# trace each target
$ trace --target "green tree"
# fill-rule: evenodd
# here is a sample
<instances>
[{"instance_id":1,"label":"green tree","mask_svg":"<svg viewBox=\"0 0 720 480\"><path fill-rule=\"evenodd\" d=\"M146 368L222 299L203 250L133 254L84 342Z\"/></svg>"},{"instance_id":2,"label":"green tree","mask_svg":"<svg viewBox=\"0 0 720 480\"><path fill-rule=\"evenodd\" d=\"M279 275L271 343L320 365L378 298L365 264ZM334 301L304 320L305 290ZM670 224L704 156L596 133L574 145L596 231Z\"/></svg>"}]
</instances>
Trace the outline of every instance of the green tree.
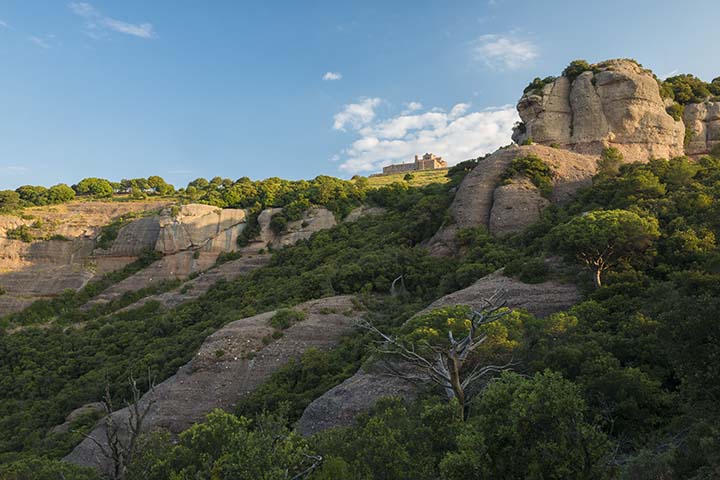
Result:
<instances>
[{"instance_id":1,"label":"green tree","mask_svg":"<svg viewBox=\"0 0 720 480\"><path fill-rule=\"evenodd\" d=\"M17 209L20 205L21 200L20 196L17 192L10 190L2 190L0 193L0 211L4 212L8 212Z\"/></svg>"},{"instance_id":2,"label":"green tree","mask_svg":"<svg viewBox=\"0 0 720 480\"><path fill-rule=\"evenodd\" d=\"M301 473L312 470L319 465L320 459L313 455L306 441L296 433L288 430L282 417L262 415L255 422L243 417L238 417L220 410L216 410L207 415L206 422L195 425L181 434L176 446L168 446L167 439L157 438L146 455L138 458L135 465L130 467L131 480L164 480L168 478L207 480L286 480L292 478L304 478Z\"/></svg>"},{"instance_id":3,"label":"green tree","mask_svg":"<svg viewBox=\"0 0 720 480\"><path fill-rule=\"evenodd\" d=\"M598 162L598 170L600 174L609 175L617 175L624 160L623 154L615 147L607 147L602 152L600 160Z\"/></svg>"},{"instance_id":4,"label":"green tree","mask_svg":"<svg viewBox=\"0 0 720 480\"><path fill-rule=\"evenodd\" d=\"M593 426L586 417L587 408L578 387L558 374L548 371L527 378L508 372L487 386L485 391L471 406L478 413L464 424L458 439L458 450L447 454L440 466L443 478L447 480L462 480L470 478L536 479L557 478L591 479L608 478L609 473L606 461L610 445L605 435Z\"/></svg>"},{"instance_id":5,"label":"green tree","mask_svg":"<svg viewBox=\"0 0 720 480\"><path fill-rule=\"evenodd\" d=\"M66 184L58 184L49 188L47 194L48 201L52 204L56 204L68 202L74 199L76 195L75 191Z\"/></svg>"},{"instance_id":6,"label":"green tree","mask_svg":"<svg viewBox=\"0 0 720 480\"><path fill-rule=\"evenodd\" d=\"M150 176L147 180L148 186L154 189L157 194L162 195L168 195L174 193L174 187L166 182L162 177L158 176Z\"/></svg>"},{"instance_id":7,"label":"green tree","mask_svg":"<svg viewBox=\"0 0 720 480\"><path fill-rule=\"evenodd\" d=\"M599 210L585 213L572 219L568 222L553 229L549 237L551 248L570 257L580 260L592 271L595 284L598 289L602 284L602 274L622 260L634 254L643 252L659 237L658 222L653 218L644 218L633 212L622 210Z\"/></svg>"},{"instance_id":8,"label":"green tree","mask_svg":"<svg viewBox=\"0 0 720 480\"><path fill-rule=\"evenodd\" d=\"M113 188L108 180L95 177L90 177L82 180L76 185L73 187L76 193L79 195L93 196L99 198L104 198L111 197L113 193Z\"/></svg>"},{"instance_id":9,"label":"green tree","mask_svg":"<svg viewBox=\"0 0 720 480\"><path fill-rule=\"evenodd\" d=\"M563 70L562 75L573 81L581 74L586 71L591 71L592 67L587 61L583 60L574 60Z\"/></svg>"},{"instance_id":10,"label":"green tree","mask_svg":"<svg viewBox=\"0 0 720 480\"><path fill-rule=\"evenodd\" d=\"M22 201L32 205L38 206L47 205L48 201L47 194L47 187L26 185L18 188L16 190Z\"/></svg>"}]
</instances>

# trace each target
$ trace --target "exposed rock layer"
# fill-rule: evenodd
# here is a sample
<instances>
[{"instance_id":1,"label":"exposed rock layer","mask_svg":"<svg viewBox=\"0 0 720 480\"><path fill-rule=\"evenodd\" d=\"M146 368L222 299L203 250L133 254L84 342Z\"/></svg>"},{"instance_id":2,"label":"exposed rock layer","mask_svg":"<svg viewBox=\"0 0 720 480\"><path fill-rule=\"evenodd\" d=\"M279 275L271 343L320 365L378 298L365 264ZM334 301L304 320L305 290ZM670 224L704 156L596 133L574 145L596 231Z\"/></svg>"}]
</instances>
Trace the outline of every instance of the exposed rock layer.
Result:
<instances>
[{"instance_id":1,"label":"exposed rock layer","mask_svg":"<svg viewBox=\"0 0 720 480\"><path fill-rule=\"evenodd\" d=\"M202 419L215 408L232 409L237 402L264 382L275 371L291 359L296 358L309 348L327 349L336 344L341 336L350 330L362 312L355 310L352 296L340 296L314 300L295 307L307 313L307 318L285 330L282 337L265 346L262 339L272 333L273 329L269 323L275 312L269 312L232 322L208 337L192 361L180 368L177 374L158 385L153 394L147 393L139 402L143 406L154 400L144 425L144 431L164 429L176 434L181 432ZM91 466L104 472L108 466L108 461L100 453L98 446L91 439L84 439L64 460L77 464ZM100 421L90 435L102 445L106 442L104 421ZM126 408L112 413L117 424L126 425L130 411Z\"/></svg>"}]
</instances>

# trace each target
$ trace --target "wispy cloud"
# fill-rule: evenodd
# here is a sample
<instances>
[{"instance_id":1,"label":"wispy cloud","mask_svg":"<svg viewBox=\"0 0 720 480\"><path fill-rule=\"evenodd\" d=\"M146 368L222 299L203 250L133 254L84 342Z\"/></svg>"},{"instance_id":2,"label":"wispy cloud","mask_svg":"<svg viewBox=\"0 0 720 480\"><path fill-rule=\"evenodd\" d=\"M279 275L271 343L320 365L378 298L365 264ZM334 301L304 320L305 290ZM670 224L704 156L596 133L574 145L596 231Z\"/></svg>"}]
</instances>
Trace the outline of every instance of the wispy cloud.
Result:
<instances>
[{"instance_id":1,"label":"wispy cloud","mask_svg":"<svg viewBox=\"0 0 720 480\"><path fill-rule=\"evenodd\" d=\"M10 175L16 174L16 175L28 173L30 171L27 167L16 165L0 165L0 172Z\"/></svg>"},{"instance_id":2,"label":"wispy cloud","mask_svg":"<svg viewBox=\"0 0 720 480\"><path fill-rule=\"evenodd\" d=\"M474 43L473 52L476 59L485 63L488 67L498 70L513 70L526 66L539 55L539 48L529 40L517 38L513 36L509 36L493 34L480 36Z\"/></svg>"},{"instance_id":3,"label":"wispy cloud","mask_svg":"<svg viewBox=\"0 0 720 480\"><path fill-rule=\"evenodd\" d=\"M338 72L334 72L328 71L322 76L323 80L328 81L334 81L339 80L343 78L342 74Z\"/></svg>"},{"instance_id":4,"label":"wispy cloud","mask_svg":"<svg viewBox=\"0 0 720 480\"><path fill-rule=\"evenodd\" d=\"M355 124L347 123L359 137L347 148L332 157L331 161L341 161L340 170L350 174L379 171L384 165L410 161L415 154L433 152L442 157L452 164L492 151L501 146L510 142L512 126L519 119L515 108L506 106L471 112L471 105L467 103L458 103L448 111L438 108L434 108L412 114L403 113L388 118L375 120L374 109L372 118ZM347 106L341 113L346 112Z\"/></svg>"},{"instance_id":5,"label":"wispy cloud","mask_svg":"<svg viewBox=\"0 0 720 480\"><path fill-rule=\"evenodd\" d=\"M43 39L37 36L29 36L28 39L37 46L44 49L49 49L50 47L49 43Z\"/></svg>"},{"instance_id":6,"label":"wispy cloud","mask_svg":"<svg viewBox=\"0 0 720 480\"><path fill-rule=\"evenodd\" d=\"M381 99L377 98L364 98L358 103L349 104L344 106L342 110L334 116L333 129L338 130L345 131L347 126L354 129L358 129L371 122L375 117L375 109L381 104Z\"/></svg>"},{"instance_id":7,"label":"wispy cloud","mask_svg":"<svg viewBox=\"0 0 720 480\"><path fill-rule=\"evenodd\" d=\"M0 28L2 28L9 29L10 27L8 23L2 20L0 20Z\"/></svg>"},{"instance_id":8,"label":"wispy cloud","mask_svg":"<svg viewBox=\"0 0 720 480\"><path fill-rule=\"evenodd\" d=\"M98 37L96 30L109 30L124 34L146 39L152 38L156 36L152 24L148 23L133 24L107 16L90 4L85 2L72 2L68 5L74 13L86 19L86 27L90 36L94 38Z\"/></svg>"}]
</instances>

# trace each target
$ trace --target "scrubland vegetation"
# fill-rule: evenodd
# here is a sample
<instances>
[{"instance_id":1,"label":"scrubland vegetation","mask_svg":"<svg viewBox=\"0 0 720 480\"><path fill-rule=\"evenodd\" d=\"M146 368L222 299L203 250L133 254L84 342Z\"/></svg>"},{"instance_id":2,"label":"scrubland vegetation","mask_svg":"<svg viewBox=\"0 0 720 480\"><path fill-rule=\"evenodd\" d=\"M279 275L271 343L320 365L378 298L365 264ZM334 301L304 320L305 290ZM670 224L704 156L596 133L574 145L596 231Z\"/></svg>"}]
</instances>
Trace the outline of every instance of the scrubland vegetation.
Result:
<instances>
[{"instance_id":1,"label":"scrubland vegetation","mask_svg":"<svg viewBox=\"0 0 720 480\"><path fill-rule=\"evenodd\" d=\"M720 248L720 158L654 160L646 164L620 165L609 151L598 176L570 204L546 208L541 221L522 234L498 241L481 228L460 230L461 255L454 259L430 257L422 246L449 217L447 210L458 182L475 161L449 169L449 181L414 188L404 181L369 190L361 181L349 182L323 177L307 182L196 181L177 195L188 200L248 208L282 206L291 212L294 201L326 206L340 216L361 202L386 208L387 213L321 231L294 246L275 251L269 265L230 282L219 282L204 297L168 311L153 303L125 312L90 316L78 307L102 289L103 281L6 318L0 336L0 464L0 478L96 478L94 472L58 462L92 426L96 417L78 419L66 434L50 431L74 408L101 398L106 382L117 401L128 396L126 377L152 371L160 381L171 375L191 357L206 336L232 320L275 309L288 309L306 300L334 294L356 293L367 308L369 321L385 331L415 339L445 339L449 329L461 335L472 312L462 305L413 317L433 299L466 286L501 267L526 282L539 282L549 278L579 284L584 300L568 310L541 320L517 310L484 327L489 339L474 354L481 363L513 358L513 368L474 391L464 419L439 388L427 388L412 402L384 399L353 425L302 438L291 427L311 401L379 355L371 332L357 330L329 352L311 351L282 368L231 412L216 411L174 441L161 434L147 434L127 479L310 479L625 478L712 478L720 472L720 368ZM508 177L524 174L543 185L548 174L534 158L515 163ZM274 319L279 330L299 319L294 310L280 310ZM401 295L389 296L391 282L403 274L405 287Z\"/></svg>"}]
</instances>

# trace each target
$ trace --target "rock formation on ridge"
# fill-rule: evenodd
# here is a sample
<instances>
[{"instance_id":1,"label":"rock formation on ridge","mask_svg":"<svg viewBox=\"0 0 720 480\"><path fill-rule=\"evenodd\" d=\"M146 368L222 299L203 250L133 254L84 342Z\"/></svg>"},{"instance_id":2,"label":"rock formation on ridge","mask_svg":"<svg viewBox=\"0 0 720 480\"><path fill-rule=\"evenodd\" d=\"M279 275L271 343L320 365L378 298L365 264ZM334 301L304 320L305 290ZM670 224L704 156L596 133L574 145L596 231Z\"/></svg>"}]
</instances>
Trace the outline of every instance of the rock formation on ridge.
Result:
<instances>
[{"instance_id":1,"label":"rock formation on ridge","mask_svg":"<svg viewBox=\"0 0 720 480\"><path fill-rule=\"evenodd\" d=\"M650 158L669 158L682 155L685 130L683 122L674 120L666 111L657 82L651 72L631 60L609 60L592 66L593 70L580 73L576 78L561 76L539 88L533 88L523 95L518 104L518 111L523 122L514 132L513 140L520 144L529 139L534 142L546 145L554 144L581 153L599 155L603 149L610 146L618 148L628 161L646 161Z\"/></svg>"}]
</instances>

